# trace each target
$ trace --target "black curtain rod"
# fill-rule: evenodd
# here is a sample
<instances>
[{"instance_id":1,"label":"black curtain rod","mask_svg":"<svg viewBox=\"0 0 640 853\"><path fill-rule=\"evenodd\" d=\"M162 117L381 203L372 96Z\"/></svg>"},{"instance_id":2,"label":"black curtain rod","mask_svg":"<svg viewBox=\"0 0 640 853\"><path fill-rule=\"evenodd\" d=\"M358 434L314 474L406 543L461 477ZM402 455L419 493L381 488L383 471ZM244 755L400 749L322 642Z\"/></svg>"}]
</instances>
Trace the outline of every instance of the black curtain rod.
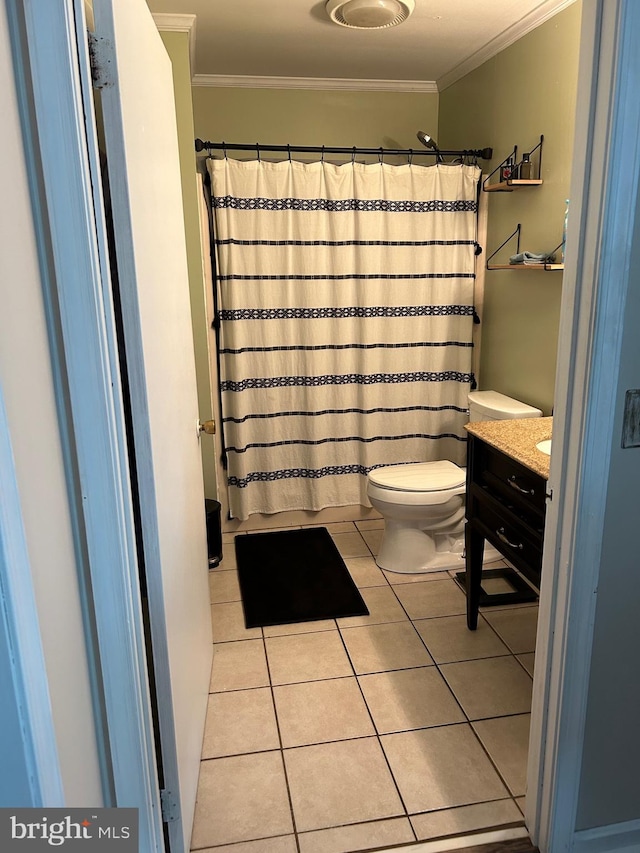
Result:
<instances>
[{"instance_id":1,"label":"black curtain rod","mask_svg":"<svg viewBox=\"0 0 640 853\"><path fill-rule=\"evenodd\" d=\"M198 138L194 141L196 152L217 150L232 151L279 152L290 154L291 152L323 154L346 154L354 156L362 154L384 156L397 155L411 157L416 155L474 157L491 161L493 154L492 148L462 150L458 150L402 149L346 147L320 146L272 145L257 143L246 144L204 141Z\"/></svg>"}]
</instances>

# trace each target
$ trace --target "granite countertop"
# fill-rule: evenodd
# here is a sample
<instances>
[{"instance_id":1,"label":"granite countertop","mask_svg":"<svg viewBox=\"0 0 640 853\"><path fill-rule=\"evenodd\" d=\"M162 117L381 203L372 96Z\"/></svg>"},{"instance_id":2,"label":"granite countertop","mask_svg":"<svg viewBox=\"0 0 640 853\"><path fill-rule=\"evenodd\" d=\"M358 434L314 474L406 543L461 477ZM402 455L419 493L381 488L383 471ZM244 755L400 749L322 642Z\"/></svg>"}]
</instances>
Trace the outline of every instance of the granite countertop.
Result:
<instances>
[{"instance_id":1,"label":"granite countertop","mask_svg":"<svg viewBox=\"0 0 640 853\"><path fill-rule=\"evenodd\" d=\"M535 448L537 443L552 437L553 417L544 417L542 418L512 419L495 421L482 421L472 422L465 425L466 430L532 470L548 480L550 456Z\"/></svg>"}]
</instances>

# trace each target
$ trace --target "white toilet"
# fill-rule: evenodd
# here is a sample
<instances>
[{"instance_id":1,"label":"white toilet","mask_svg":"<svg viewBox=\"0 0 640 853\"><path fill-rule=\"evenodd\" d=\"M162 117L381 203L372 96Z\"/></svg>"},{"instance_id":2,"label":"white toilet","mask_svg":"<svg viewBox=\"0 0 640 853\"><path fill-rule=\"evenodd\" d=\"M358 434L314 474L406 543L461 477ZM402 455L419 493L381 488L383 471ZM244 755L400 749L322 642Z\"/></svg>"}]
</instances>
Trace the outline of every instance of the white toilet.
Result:
<instances>
[{"instance_id":1,"label":"white toilet","mask_svg":"<svg viewBox=\"0 0 640 853\"><path fill-rule=\"evenodd\" d=\"M399 464L373 469L368 475L367 492L371 504L383 516L385 523L383 537L376 561L380 568L401 573L420 573L461 567L463 561L466 469L448 461ZM541 417L540 410L494 391L472 391L468 396L470 421L481 421ZM485 549L485 562L500 559L499 553L487 545Z\"/></svg>"}]
</instances>

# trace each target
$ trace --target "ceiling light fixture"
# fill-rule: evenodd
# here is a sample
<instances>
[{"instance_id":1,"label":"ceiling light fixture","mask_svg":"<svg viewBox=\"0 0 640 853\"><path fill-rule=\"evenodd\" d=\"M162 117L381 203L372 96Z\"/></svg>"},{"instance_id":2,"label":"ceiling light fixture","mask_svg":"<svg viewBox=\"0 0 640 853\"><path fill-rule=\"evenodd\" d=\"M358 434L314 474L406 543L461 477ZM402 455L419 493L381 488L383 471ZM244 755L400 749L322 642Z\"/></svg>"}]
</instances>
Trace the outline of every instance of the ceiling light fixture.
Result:
<instances>
[{"instance_id":1,"label":"ceiling light fixture","mask_svg":"<svg viewBox=\"0 0 640 853\"><path fill-rule=\"evenodd\" d=\"M342 26L360 29L379 29L392 27L404 22L411 14L415 7L415 0L329 0L326 4L326 10L331 20Z\"/></svg>"}]
</instances>

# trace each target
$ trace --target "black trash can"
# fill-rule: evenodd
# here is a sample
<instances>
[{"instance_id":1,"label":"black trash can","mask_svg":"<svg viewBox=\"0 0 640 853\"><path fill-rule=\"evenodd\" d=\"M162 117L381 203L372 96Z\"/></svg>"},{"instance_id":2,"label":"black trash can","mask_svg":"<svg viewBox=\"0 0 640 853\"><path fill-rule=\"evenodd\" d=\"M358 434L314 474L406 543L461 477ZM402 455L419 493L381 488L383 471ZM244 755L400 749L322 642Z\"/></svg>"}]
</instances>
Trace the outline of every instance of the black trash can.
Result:
<instances>
[{"instance_id":1,"label":"black trash can","mask_svg":"<svg viewBox=\"0 0 640 853\"><path fill-rule=\"evenodd\" d=\"M209 567L213 568L221 562L223 556L222 551L221 512L221 506L220 502L209 499L205 499L206 523Z\"/></svg>"}]
</instances>

